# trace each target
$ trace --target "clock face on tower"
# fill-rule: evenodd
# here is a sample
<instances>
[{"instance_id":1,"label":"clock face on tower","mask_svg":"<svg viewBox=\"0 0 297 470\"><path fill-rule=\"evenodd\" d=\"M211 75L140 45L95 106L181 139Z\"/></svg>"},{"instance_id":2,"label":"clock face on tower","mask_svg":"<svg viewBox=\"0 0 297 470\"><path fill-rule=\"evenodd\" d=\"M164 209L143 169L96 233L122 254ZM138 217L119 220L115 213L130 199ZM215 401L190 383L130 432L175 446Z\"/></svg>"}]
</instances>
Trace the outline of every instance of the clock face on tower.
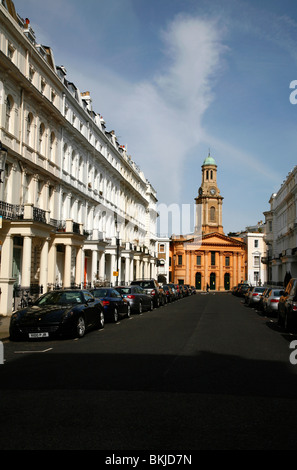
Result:
<instances>
[{"instance_id":1,"label":"clock face on tower","mask_svg":"<svg viewBox=\"0 0 297 470\"><path fill-rule=\"evenodd\" d=\"M210 194L213 195L217 194L216 193L216 189L215 188L211 188L210 190Z\"/></svg>"}]
</instances>

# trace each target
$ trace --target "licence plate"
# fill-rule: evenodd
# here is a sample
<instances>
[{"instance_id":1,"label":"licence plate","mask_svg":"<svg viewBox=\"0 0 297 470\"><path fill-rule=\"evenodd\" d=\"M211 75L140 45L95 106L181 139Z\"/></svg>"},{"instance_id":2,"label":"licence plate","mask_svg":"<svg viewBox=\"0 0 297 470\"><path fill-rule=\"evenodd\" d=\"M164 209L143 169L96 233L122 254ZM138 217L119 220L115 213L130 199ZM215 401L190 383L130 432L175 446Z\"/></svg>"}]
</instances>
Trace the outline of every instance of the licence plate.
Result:
<instances>
[{"instance_id":1,"label":"licence plate","mask_svg":"<svg viewBox=\"0 0 297 470\"><path fill-rule=\"evenodd\" d=\"M29 333L29 338L38 338L49 337L49 333L48 332L44 332L42 333Z\"/></svg>"}]
</instances>

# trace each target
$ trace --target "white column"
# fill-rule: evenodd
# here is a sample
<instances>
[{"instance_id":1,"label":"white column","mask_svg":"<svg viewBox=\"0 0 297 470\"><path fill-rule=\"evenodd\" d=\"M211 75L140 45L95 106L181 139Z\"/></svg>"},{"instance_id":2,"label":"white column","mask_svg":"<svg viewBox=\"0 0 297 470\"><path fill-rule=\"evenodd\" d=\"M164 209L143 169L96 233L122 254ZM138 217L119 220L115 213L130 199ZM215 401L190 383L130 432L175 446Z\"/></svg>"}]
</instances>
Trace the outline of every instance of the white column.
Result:
<instances>
[{"instance_id":1,"label":"white column","mask_svg":"<svg viewBox=\"0 0 297 470\"><path fill-rule=\"evenodd\" d=\"M92 266L91 281L94 282L96 281L98 272L97 273L98 251L96 250L92 250Z\"/></svg>"},{"instance_id":2,"label":"white column","mask_svg":"<svg viewBox=\"0 0 297 470\"><path fill-rule=\"evenodd\" d=\"M130 273L129 284L134 278L134 261L133 257L130 261Z\"/></svg>"},{"instance_id":3,"label":"white column","mask_svg":"<svg viewBox=\"0 0 297 470\"><path fill-rule=\"evenodd\" d=\"M105 280L105 253L104 251L100 253L99 266L99 279L103 281Z\"/></svg>"},{"instance_id":4,"label":"white column","mask_svg":"<svg viewBox=\"0 0 297 470\"><path fill-rule=\"evenodd\" d=\"M140 261L138 257L136 260L136 277L138 280L141 276L140 275Z\"/></svg>"},{"instance_id":5,"label":"white column","mask_svg":"<svg viewBox=\"0 0 297 470\"><path fill-rule=\"evenodd\" d=\"M14 238L9 235L7 235L4 241L2 246L1 261L1 278L10 278L12 274L12 270L13 250L13 239Z\"/></svg>"},{"instance_id":6,"label":"white column","mask_svg":"<svg viewBox=\"0 0 297 470\"><path fill-rule=\"evenodd\" d=\"M31 267L32 245L32 237L30 236L24 236L23 241L23 246L22 267L22 278L21 283L23 287L29 287L31 283Z\"/></svg>"},{"instance_id":7,"label":"white column","mask_svg":"<svg viewBox=\"0 0 297 470\"><path fill-rule=\"evenodd\" d=\"M125 283L128 284L129 284L130 280L130 261L129 257L126 257L125 260Z\"/></svg>"},{"instance_id":8,"label":"white column","mask_svg":"<svg viewBox=\"0 0 297 470\"><path fill-rule=\"evenodd\" d=\"M83 253L82 246L78 246L80 247L77 247L76 260L75 279L75 281L76 285L80 286L82 281L82 257Z\"/></svg>"},{"instance_id":9,"label":"white column","mask_svg":"<svg viewBox=\"0 0 297 470\"><path fill-rule=\"evenodd\" d=\"M48 262L48 282L51 284L55 284L56 282L56 276L57 256L57 246L54 244L53 243L49 249Z\"/></svg>"},{"instance_id":10,"label":"white column","mask_svg":"<svg viewBox=\"0 0 297 470\"><path fill-rule=\"evenodd\" d=\"M11 278L12 274L13 245L13 238L8 234L3 241L2 250L1 272L0 283L1 294L0 297L0 312L4 315L11 314L13 309L13 286L15 279Z\"/></svg>"},{"instance_id":11,"label":"white column","mask_svg":"<svg viewBox=\"0 0 297 470\"><path fill-rule=\"evenodd\" d=\"M65 251L64 270L64 276L63 287L65 288L69 288L71 285L71 250L72 248L70 244L66 244L68 245L65 245Z\"/></svg>"},{"instance_id":12,"label":"white column","mask_svg":"<svg viewBox=\"0 0 297 470\"><path fill-rule=\"evenodd\" d=\"M43 293L47 292L48 286L48 260L49 244L49 240L45 239L41 250L40 259L40 277L39 282L43 287Z\"/></svg>"}]
</instances>

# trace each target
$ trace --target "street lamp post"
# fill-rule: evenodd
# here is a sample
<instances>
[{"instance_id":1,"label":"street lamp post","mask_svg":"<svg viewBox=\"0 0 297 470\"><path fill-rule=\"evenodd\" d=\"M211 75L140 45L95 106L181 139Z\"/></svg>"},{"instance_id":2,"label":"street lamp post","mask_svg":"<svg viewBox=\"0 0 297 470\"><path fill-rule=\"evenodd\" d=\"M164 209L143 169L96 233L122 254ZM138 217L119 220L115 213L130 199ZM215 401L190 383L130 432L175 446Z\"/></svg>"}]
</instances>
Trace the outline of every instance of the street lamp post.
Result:
<instances>
[{"instance_id":1,"label":"street lamp post","mask_svg":"<svg viewBox=\"0 0 297 470\"><path fill-rule=\"evenodd\" d=\"M117 273L116 282L116 286L118 286L119 269L119 254L120 240L119 235L120 235L119 231L117 231L116 244L116 252L117 262L116 269Z\"/></svg>"}]
</instances>

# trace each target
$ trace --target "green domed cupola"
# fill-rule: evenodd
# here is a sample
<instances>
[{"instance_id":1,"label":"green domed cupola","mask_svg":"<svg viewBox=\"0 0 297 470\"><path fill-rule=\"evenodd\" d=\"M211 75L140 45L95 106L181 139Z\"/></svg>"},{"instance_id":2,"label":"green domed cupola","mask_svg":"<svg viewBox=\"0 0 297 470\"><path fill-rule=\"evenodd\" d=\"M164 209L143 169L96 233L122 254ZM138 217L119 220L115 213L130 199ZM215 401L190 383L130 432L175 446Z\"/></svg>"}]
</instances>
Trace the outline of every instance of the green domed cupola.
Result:
<instances>
[{"instance_id":1,"label":"green domed cupola","mask_svg":"<svg viewBox=\"0 0 297 470\"><path fill-rule=\"evenodd\" d=\"M216 163L214 159L210 154L210 152L207 157L205 159L202 166L213 165L215 165L216 167Z\"/></svg>"}]
</instances>

